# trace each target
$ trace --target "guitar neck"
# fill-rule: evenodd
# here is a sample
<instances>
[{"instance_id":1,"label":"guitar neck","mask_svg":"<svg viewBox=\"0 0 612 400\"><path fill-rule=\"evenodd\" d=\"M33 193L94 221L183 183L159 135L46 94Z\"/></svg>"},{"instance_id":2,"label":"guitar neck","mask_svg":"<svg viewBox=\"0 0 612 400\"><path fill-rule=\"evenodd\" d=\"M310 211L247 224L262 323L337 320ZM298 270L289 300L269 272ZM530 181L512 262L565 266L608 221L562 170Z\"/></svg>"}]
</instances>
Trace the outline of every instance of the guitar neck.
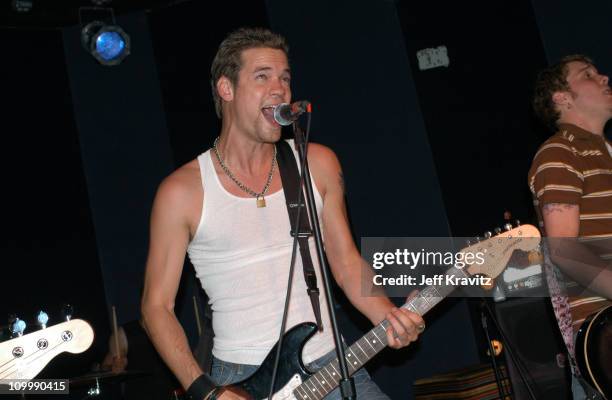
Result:
<instances>
[{"instance_id":1,"label":"guitar neck","mask_svg":"<svg viewBox=\"0 0 612 400\"><path fill-rule=\"evenodd\" d=\"M388 345L386 331L390 325L389 320L384 320L345 350L346 361L349 374L352 375ZM298 400L317 400L321 399L337 387L341 377L338 359L336 358L305 381L294 390L294 394ZM419 292L419 294L406 303L402 307L423 316L456 288L449 284L430 285ZM452 267L446 273L446 275L460 278L468 276L460 269Z\"/></svg>"}]
</instances>

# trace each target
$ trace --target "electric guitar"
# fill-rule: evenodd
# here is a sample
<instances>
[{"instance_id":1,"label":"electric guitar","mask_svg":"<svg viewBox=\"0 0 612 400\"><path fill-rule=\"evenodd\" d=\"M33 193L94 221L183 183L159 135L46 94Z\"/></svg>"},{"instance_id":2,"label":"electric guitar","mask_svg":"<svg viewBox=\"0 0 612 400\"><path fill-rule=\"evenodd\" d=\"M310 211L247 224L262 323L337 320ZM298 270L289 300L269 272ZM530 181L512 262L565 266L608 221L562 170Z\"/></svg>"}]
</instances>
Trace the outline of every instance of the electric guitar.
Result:
<instances>
[{"instance_id":1,"label":"electric guitar","mask_svg":"<svg viewBox=\"0 0 612 400\"><path fill-rule=\"evenodd\" d=\"M306 368L300 357L303 348L308 339L315 334L317 328L314 323L302 323L287 331L282 339L282 348L277 378L277 385L272 400L320 400L338 386L341 377L338 360L334 360L314 374L310 373ZM538 229L530 225L523 225L477 243L461 250L462 253L482 254L484 262L473 264L462 269L451 267L446 273L452 281L466 279L479 274L494 279L503 271L514 250L531 251L539 245L540 235ZM368 361L387 346L386 330L391 324L384 320L346 350L346 361L349 373L352 375ZM245 392L255 400L267 399L271 382L277 344L272 349L253 376L232 386L236 391ZM441 284L426 287L402 307L422 316L454 290L454 286Z\"/></svg>"},{"instance_id":2,"label":"electric guitar","mask_svg":"<svg viewBox=\"0 0 612 400\"><path fill-rule=\"evenodd\" d=\"M576 361L583 377L598 391L608 399L612 399L612 306L609 306L588 317L581 326L578 332L575 345Z\"/></svg>"},{"instance_id":3,"label":"electric guitar","mask_svg":"<svg viewBox=\"0 0 612 400\"><path fill-rule=\"evenodd\" d=\"M33 379L54 357L63 352L80 353L88 349L93 342L94 334L92 327L85 320L73 319L68 321L21 336L0 343L0 379Z\"/></svg>"}]
</instances>

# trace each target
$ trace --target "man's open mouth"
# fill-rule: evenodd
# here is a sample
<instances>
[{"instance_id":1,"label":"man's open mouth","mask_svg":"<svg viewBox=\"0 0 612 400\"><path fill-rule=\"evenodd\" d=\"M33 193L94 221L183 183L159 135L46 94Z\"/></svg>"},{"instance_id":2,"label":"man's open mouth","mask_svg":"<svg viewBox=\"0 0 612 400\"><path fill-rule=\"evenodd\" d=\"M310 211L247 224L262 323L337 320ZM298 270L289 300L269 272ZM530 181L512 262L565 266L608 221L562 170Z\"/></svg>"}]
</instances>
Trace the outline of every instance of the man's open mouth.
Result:
<instances>
[{"instance_id":1,"label":"man's open mouth","mask_svg":"<svg viewBox=\"0 0 612 400\"><path fill-rule=\"evenodd\" d=\"M274 118L274 112L276 105L268 105L270 106L266 106L261 109L264 116L266 120L275 126L280 126L276 121Z\"/></svg>"}]
</instances>

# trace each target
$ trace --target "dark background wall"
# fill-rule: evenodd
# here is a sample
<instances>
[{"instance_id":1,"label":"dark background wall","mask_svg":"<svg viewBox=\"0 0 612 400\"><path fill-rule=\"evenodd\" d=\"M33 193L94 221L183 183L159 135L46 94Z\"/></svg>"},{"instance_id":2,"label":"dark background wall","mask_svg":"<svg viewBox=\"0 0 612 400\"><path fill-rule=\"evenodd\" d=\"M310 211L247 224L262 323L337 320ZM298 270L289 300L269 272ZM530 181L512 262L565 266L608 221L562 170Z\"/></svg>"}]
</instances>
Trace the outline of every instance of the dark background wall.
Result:
<instances>
[{"instance_id":1,"label":"dark background wall","mask_svg":"<svg viewBox=\"0 0 612 400\"><path fill-rule=\"evenodd\" d=\"M295 98L308 98L314 105L312 140L328 145L336 151L343 165L354 233L357 238L371 236L450 236L450 231L410 66L395 4L381 1L366 1L354 3L316 1L298 5L281 1L269 0L267 4L272 27L285 34L295 50L292 56L292 72ZM428 332L417 345L398 352L388 350L369 367L384 391L396 398L411 398L411 385L397 385L397 377L410 381L459 366L477 364L478 356L468 308L466 302L448 301L436 311L436 316L428 319ZM370 325L341 298L344 334L350 342L359 338ZM450 326L465 333L449 344L448 333ZM395 299L401 304L406 299Z\"/></svg>"},{"instance_id":2,"label":"dark background wall","mask_svg":"<svg viewBox=\"0 0 612 400\"><path fill-rule=\"evenodd\" d=\"M591 56L602 71L609 71L612 67L612 56L603 43L609 35L609 30L607 26L609 19L608 17L612 11L612 3L601 0L591 0L584 3L585 9L576 9L575 4L569 1L556 2L549 0L531 0L533 9L538 22L538 27L541 34L541 39L547 57L549 61L557 60L565 55L579 53L583 53Z\"/></svg>"},{"instance_id":3,"label":"dark background wall","mask_svg":"<svg viewBox=\"0 0 612 400\"><path fill-rule=\"evenodd\" d=\"M49 325L62 321L62 305L72 303L75 317L85 318L93 325L96 332L108 332L109 326L95 231L91 215L87 183L83 168L77 128L73 118L73 101L64 59L61 31L44 31L5 29L0 31L0 42L10 56L3 65L0 79L4 100L1 167L2 171L1 221L2 287L0 291L0 324L4 340L6 336L5 326L11 313L28 323L28 332L36 329L35 316L39 309L47 312L50 318ZM99 353L105 346L104 341L96 341L86 356L75 358L56 358L43 374L59 370L74 375L89 368L92 354Z\"/></svg>"},{"instance_id":4,"label":"dark background wall","mask_svg":"<svg viewBox=\"0 0 612 400\"><path fill-rule=\"evenodd\" d=\"M527 0L488 3L486 7L447 3L374 0L299 3L269 0L252 2L132 2L132 9L118 10L118 22L131 35L133 52L119 67L101 67L80 47L74 2L67 2L64 14L42 13L16 16L8 7L0 9L0 40L7 55L0 77L5 95L2 214L3 224L1 247L5 259L0 326L11 312L31 322L36 309L47 308L56 324L62 302L74 303L75 315L91 322L97 335L93 347L81 356L59 357L44 371L50 376L76 376L102 357L108 336L110 305L116 305L120 322L138 317L138 301L146 255L149 208L159 180L210 146L219 129L210 95L208 67L219 42L230 31L242 25L271 26L290 40L295 99L310 99L314 105L312 138L335 149L345 170L349 208L355 240L367 236L472 236L496 226L507 208L523 221L534 220L525 177L534 149L547 135L530 114L528 98L535 71L566 53L585 52L594 57L603 71L610 70L612 60L605 43L608 2L594 2L577 10L569 1ZM368 367L391 398L412 398L412 380L483 361L481 329L473 321L473 304L450 299L427 316L428 328L419 343L401 352L386 351ZM419 49L441 45L449 49L450 67L419 71L415 54ZM337 295L342 330L349 341L359 337L369 326ZM188 263L178 306L193 343L195 338L191 298L195 288Z\"/></svg>"},{"instance_id":5,"label":"dark background wall","mask_svg":"<svg viewBox=\"0 0 612 400\"><path fill-rule=\"evenodd\" d=\"M130 39L136 50L128 62L118 68L104 68L91 61L91 56L81 47L79 26L63 29L64 49L74 108L74 116L79 134L84 170L88 184L89 195L107 298L110 304L116 305L119 324L139 317L139 297L147 251L147 230L149 214L157 184L174 169L162 101L146 17L143 12L120 17L117 22L125 29L131 32Z\"/></svg>"},{"instance_id":6,"label":"dark background wall","mask_svg":"<svg viewBox=\"0 0 612 400\"><path fill-rule=\"evenodd\" d=\"M538 28L548 62L554 62L565 55L578 53L589 55L595 62L599 70L606 74L610 74L612 69L612 55L604 44L609 33L607 16L612 12L612 3L602 0L592 0L584 3L586 8L577 10L574 3L568 1L556 2L548 0L531 0L533 9L538 22ZM608 123L606 127L606 133L609 139L612 129L612 124Z\"/></svg>"},{"instance_id":7,"label":"dark background wall","mask_svg":"<svg viewBox=\"0 0 612 400\"><path fill-rule=\"evenodd\" d=\"M398 8L408 52L428 137L436 164L445 204L453 234L460 236L475 236L498 225L502 218L504 210L509 210L522 221L531 220L532 209L525 171L529 170L530 158L526 155L533 153L543 138L539 133L537 123L531 116L529 98L536 71L546 65L542 44L538 39L538 30L529 0L489 2L485 7L479 3L448 3L443 14L439 12L439 5L434 2L420 2L418 6L406 1L400 2ZM450 66L427 70L419 70L416 55L418 49L447 46Z\"/></svg>"}]
</instances>

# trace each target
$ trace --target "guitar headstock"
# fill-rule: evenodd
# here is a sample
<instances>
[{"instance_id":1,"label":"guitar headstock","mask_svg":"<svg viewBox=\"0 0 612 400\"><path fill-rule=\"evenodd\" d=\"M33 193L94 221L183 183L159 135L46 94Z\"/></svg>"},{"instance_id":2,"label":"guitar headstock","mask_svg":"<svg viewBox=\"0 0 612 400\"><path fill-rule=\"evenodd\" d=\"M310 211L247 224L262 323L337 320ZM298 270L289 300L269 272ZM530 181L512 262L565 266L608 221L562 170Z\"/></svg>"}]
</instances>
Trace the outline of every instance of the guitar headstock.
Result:
<instances>
[{"instance_id":1,"label":"guitar headstock","mask_svg":"<svg viewBox=\"0 0 612 400\"><path fill-rule=\"evenodd\" d=\"M522 225L515 228L509 229L496 235L469 246L461 250L464 253L480 254L483 262L476 262L465 268L470 275L483 275L492 278L496 278L505 268L512 255L515 250L530 251L536 249L540 242L541 235L538 229L531 225Z\"/></svg>"},{"instance_id":2,"label":"guitar headstock","mask_svg":"<svg viewBox=\"0 0 612 400\"><path fill-rule=\"evenodd\" d=\"M93 342L94 334L92 327L85 320L74 319L0 343L0 379L33 379L54 357L63 352L80 353L88 349Z\"/></svg>"}]
</instances>

